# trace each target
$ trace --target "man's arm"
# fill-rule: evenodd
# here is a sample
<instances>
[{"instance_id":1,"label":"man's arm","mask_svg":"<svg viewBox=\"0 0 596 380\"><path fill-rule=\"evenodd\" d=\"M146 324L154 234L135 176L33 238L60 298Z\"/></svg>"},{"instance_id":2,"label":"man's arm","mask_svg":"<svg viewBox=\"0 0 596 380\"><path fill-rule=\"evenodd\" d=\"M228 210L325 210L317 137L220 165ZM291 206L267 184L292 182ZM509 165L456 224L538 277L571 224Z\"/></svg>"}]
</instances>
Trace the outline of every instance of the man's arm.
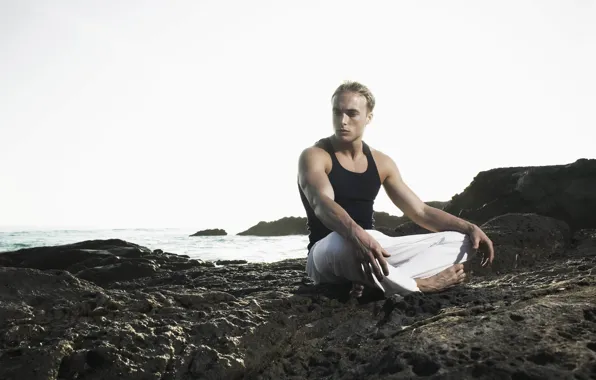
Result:
<instances>
[{"instance_id":1,"label":"man's arm","mask_svg":"<svg viewBox=\"0 0 596 380\"><path fill-rule=\"evenodd\" d=\"M325 171L325 158L318 148L311 147L304 150L300 156L299 163L299 170L298 179L300 187L318 219L329 229L338 233L348 240L352 240L354 235L362 229L349 215L341 206L334 201L334 192L331 184Z\"/></svg>"},{"instance_id":2,"label":"man's arm","mask_svg":"<svg viewBox=\"0 0 596 380\"><path fill-rule=\"evenodd\" d=\"M384 257L389 256L376 240L354 221L350 216L339 204L334 201L334 192L325 170L326 153L318 148L312 147L304 150L299 159L299 167L298 180L300 187L318 219L329 229L336 232L356 247L356 254L360 257L361 261L370 263L374 272L379 280L382 281L382 274L388 275L388 265ZM369 267L365 265L365 270L369 271Z\"/></svg>"},{"instance_id":3,"label":"man's arm","mask_svg":"<svg viewBox=\"0 0 596 380\"><path fill-rule=\"evenodd\" d=\"M404 214L414 222L422 227L434 232L449 231L456 231L464 233L471 232L472 224L455 216L435 208L424 203L407 185L403 180L399 171L393 160L386 156L387 166L387 176L383 184L388 196L397 207L404 212Z\"/></svg>"},{"instance_id":4,"label":"man's arm","mask_svg":"<svg viewBox=\"0 0 596 380\"><path fill-rule=\"evenodd\" d=\"M387 172L383 185L389 197L396 206L402 210L407 217L420 226L434 232L449 231L456 231L470 235L474 249L478 249L480 242L487 245L489 253L488 261L492 262L494 255L494 250L491 242L481 229L477 226L453 215L428 205L421 201L419 197L405 184L396 165L392 159L387 156L384 156Z\"/></svg>"}]
</instances>

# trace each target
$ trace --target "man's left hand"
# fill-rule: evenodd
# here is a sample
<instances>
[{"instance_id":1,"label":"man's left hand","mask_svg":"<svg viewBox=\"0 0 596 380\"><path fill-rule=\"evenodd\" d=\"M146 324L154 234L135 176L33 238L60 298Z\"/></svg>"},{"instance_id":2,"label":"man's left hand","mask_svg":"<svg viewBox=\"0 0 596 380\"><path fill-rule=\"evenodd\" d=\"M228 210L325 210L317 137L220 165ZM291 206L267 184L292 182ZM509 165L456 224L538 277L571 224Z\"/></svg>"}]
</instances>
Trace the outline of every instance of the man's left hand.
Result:
<instances>
[{"instance_id":1,"label":"man's left hand","mask_svg":"<svg viewBox=\"0 0 596 380\"><path fill-rule=\"evenodd\" d=\"M492 263L494 258L494 249L492 241L488 238L486 234L476 225L472 224L468 232L472 245L475 250L479 249L481 245L486 247L488 251L488 257L484 258L481 265L485 267L488 263Z\"/></svg>"}]
</instances>

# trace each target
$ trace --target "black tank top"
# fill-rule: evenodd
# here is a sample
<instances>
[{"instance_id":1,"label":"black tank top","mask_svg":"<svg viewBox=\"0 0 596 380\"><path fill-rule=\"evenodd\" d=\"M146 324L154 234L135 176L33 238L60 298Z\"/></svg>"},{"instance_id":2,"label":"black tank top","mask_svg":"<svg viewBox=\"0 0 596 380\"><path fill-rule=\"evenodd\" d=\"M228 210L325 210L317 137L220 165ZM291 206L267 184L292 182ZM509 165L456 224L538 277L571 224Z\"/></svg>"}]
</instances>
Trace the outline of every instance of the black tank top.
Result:
<instances>
[{"instance_id":1,"label":"black tank top","mask_svg":"<svg viewBox=\"0 0 596 380\"><path fill-rule=\"evenodd\" d=\"M360 226L365 229L374 229L373 209L374 201L380 189L381 183L378 170L368 145L363 142L363 150L368 162L366 171L362 173L351 172L342 167L337 158L329 137L319 141L324 149L330 154L332 161L332 168L328 175L329 180L333 188L335 200L350 216ZM307 215L307 224L309 232L309 238L308 251L318 241L322 239L332 232L316 216L299 185L300 196Z\"/></svg>"}]
</instances>

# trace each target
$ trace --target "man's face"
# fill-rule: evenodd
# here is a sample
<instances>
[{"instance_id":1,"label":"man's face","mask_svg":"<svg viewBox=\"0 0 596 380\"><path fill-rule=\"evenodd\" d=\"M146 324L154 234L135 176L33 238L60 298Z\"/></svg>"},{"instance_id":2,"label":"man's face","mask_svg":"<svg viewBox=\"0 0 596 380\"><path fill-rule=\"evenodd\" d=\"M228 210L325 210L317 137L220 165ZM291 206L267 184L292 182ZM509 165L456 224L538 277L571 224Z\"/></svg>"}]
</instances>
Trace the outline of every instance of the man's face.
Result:
<instances>
[{"instance_id":1,"label":"man's face","mask_svg":"<svg viewBox=\"0 0 596 380\"><path fill-rule=\"evenodd\" d=\"M365 127L370 121L372 114L368 112L366 98L358 93L348 92L344 92L333 97L333 120L334 134L339 141L350 142L362 137Z\"/></svg>"}]
</instances>

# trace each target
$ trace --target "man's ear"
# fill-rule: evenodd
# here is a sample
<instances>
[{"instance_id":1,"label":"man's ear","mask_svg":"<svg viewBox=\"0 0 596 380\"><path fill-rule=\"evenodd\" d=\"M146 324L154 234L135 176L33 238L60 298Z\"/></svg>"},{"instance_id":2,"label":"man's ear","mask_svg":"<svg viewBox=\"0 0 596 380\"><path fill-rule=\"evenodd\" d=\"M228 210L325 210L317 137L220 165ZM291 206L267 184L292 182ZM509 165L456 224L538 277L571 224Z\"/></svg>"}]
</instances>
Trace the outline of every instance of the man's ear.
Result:
<instances>
[{"instance_id":1,"label":"man's ear","mask_svg":"<svg viewBox=\"0 0 596 380\"><path fill-rule=\"evenodd\" d=\"M373 113L371 112L369 112L367 116L367 123L366 123L367 125L371 122L373 117Z\"/></svg>"}]
</instances>

